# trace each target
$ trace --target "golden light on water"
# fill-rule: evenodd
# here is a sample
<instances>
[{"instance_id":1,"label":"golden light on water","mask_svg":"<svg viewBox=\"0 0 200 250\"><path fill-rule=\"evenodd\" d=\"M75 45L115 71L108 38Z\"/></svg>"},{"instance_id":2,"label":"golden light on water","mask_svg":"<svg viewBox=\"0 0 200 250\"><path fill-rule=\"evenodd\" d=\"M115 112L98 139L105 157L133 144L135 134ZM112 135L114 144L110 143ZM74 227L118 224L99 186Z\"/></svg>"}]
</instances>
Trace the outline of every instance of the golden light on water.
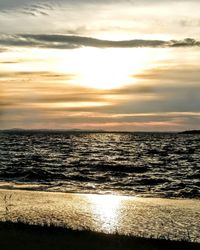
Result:
<instances>
[{"instance_id":1,"label":"golden light on water","mask_svg":"<svg viewBox=\"0 0 200 250\"><path fill-rule=\"evenodd\" d=\"M122 205L124 200L127 200L127 197L122 196L108 195L91 195L93 196L88 196L88 198L91 203L91 211L94 215L94 217L98 218L98 224L101 223L101 230L111 233L116 231L119 224L120 213Z\"/></svg>"}]
</instances>

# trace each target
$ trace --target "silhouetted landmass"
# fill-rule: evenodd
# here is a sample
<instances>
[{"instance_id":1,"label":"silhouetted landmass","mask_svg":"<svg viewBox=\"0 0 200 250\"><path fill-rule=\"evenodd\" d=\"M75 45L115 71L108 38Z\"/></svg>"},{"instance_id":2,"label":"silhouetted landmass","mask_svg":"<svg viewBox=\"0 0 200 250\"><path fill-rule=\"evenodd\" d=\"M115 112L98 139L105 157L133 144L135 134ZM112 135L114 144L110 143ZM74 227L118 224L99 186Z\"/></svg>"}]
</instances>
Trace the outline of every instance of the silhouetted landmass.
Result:
<instances>
[{"instance_id":1,"label":"silhouetted landmass","mask_svg":"<svg viewBox=\"0 0 200 250\"><path fill-rule=\"evenodd\" d=\"M114 234L109 234L99 233L87 230L83 231L68 229L60 227L48 226L28 225L21 222L16 223L8 222L0 222L0 249L3 250L34 250L32 249L43 250L47 249L50 250L57 249L62 250L66 249L87 250L120 250L124 249L147 250L169 250L195 250L200 249L200 244L198 243L187 242L186 240L178 241L172 241L165 239L148 239L140 237L126 236L119 235L118 233Z\"/></svg>"},{"instance_id":2,"label":"silhouetted landmass","mask_svg":"<svg viewBox=\"0 0 200 250\"><path fill-rule=\"evenodd\" d=\"M186 131L180 132L180 134L200 134L200 130L190 130Z\"/></svg>"},{"instance_id":3,"label":"silhouetted landmass","mask_svg":"<svg viewBox=\"0 0 200 250\"><path fill-rule=\"evenodd\" d=\"M22 133L63 133L67 132L74 133L72 132L77 133L85 133L90 132L94 133L105 132L104 130L94 130L90 129L92 130L75 129L25 129L17 128L14 128L10 129L4 129L0 130L0 132L11 133L19 133L17 134Z\"/></svg>"}]
</instances>

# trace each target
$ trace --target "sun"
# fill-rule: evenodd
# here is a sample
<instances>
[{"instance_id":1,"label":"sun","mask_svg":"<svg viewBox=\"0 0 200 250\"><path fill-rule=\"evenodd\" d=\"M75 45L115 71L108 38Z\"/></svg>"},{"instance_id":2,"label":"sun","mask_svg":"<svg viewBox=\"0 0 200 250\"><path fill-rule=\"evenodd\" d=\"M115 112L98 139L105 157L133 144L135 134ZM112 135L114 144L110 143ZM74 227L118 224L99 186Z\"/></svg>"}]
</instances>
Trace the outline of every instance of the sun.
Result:
<instances>
[{"instance_id":1,"label":"sun","mask_svg":"<svg viewBox=\"0 0 200 250\"><path fill-rule=\"evenodd\" d=\"M111 50L105 49L88 49L90 50L84 51L85 55L83 60L78 67L78 80L81 85L86 86L91 88L102 89L109 89L118 88L124 85L130 84L133 82L133 78L128 74L130 74L129 67L125 66L122 62L126 58L122 58L122 54L120 55L116 50L110 49Z\"/></svg>"},{"instance_id":2,"label":"sun","mask_svg":"<svg viewBox=\"0 0 200 250\"><path fill-rule=\"evenodd\" d=\"M123 88L124 86L131 85L137 83L138 79L134 76L154 67L157 67L158 62L162 62L163 59L166 59L166 52L162 50L157 49L156 51L152 48L99 48L86 47L72 50L66 50L62 52L58 51L53 54L56 59L50 70L55 71L64 75L74 75L73 79L66 81L66 84L71 84L76 86L80 86L88 88L99 89L110 89Z\"/></svg>"},{"instance_id":3,"label":"sun","mask_svg":"<svg viewBox=\"0 0 200 250\"><path fill-rule=\"evenodd\" d=\"M71 84L86 87L97 89L113 89L122 87L130 84L134 84L135 80L133 75L141 72L147 64L149 57L149 52L145 50L135 49L105 48L107 49L91 48L84 48L73 51L73 57L70 57L69 53L62 61L58 66L59 71L67 73L69 72L74 74L75 78L70 81Z\"/></svg>"}]
</instances>

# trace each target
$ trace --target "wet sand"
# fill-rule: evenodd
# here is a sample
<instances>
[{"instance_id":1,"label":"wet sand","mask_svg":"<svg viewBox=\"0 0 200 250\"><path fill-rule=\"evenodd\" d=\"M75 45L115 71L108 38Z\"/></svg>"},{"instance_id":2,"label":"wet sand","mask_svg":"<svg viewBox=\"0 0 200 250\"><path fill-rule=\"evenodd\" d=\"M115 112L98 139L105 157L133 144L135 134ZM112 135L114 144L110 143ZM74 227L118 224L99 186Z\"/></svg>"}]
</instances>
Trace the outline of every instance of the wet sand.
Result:
<instances>
[{"instance_id":1,"label":"wet sand","mask_svg":"<svg viewBox=\"0 0 200 250\"><path fill-rule=\"evenodd\" d=\"M0 220L3 221L22 222L37 225L52 225L74 229L83 230L88 230L113 234L138 236L148 238L162 238L174 240L182 240L200 242L200 202L199 200L148 198L133 197L127 196L122 196L83 194L60 193L14 190L0 190Z\"/></svg>"}]
</instances>

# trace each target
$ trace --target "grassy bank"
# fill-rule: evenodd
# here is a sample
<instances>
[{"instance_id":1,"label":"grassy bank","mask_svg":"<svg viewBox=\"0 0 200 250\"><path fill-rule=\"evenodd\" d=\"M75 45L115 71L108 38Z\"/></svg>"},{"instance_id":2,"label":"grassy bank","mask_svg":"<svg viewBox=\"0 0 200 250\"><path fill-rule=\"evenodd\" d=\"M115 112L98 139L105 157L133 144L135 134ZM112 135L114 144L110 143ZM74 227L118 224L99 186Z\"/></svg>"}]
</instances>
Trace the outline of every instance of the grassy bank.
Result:
<instances>
[{"instance_id":1,"label":"grassy bank","mask_svg":"<svg viewBox=\"0 0 200 250\"><path fill-rule=\"evenodd\" d=\"M63 250L69 249L98 250L102 249L111 250L131 249L140 250L174 250L195 250L200 249L200 244L196 243L192 243L184 241L171 241L163 239L148 239L130 236L123 236L116 234L108 234L100 233L89 231L76 231L76 230L60 228L52 226L43 226L29 225L21 223L4 222L0 222L0 250L17 250L15 249L23 250L41 250L39 249L46 250L44 249L51 250L56 249Z\"/></svg>"}]
</instances>

